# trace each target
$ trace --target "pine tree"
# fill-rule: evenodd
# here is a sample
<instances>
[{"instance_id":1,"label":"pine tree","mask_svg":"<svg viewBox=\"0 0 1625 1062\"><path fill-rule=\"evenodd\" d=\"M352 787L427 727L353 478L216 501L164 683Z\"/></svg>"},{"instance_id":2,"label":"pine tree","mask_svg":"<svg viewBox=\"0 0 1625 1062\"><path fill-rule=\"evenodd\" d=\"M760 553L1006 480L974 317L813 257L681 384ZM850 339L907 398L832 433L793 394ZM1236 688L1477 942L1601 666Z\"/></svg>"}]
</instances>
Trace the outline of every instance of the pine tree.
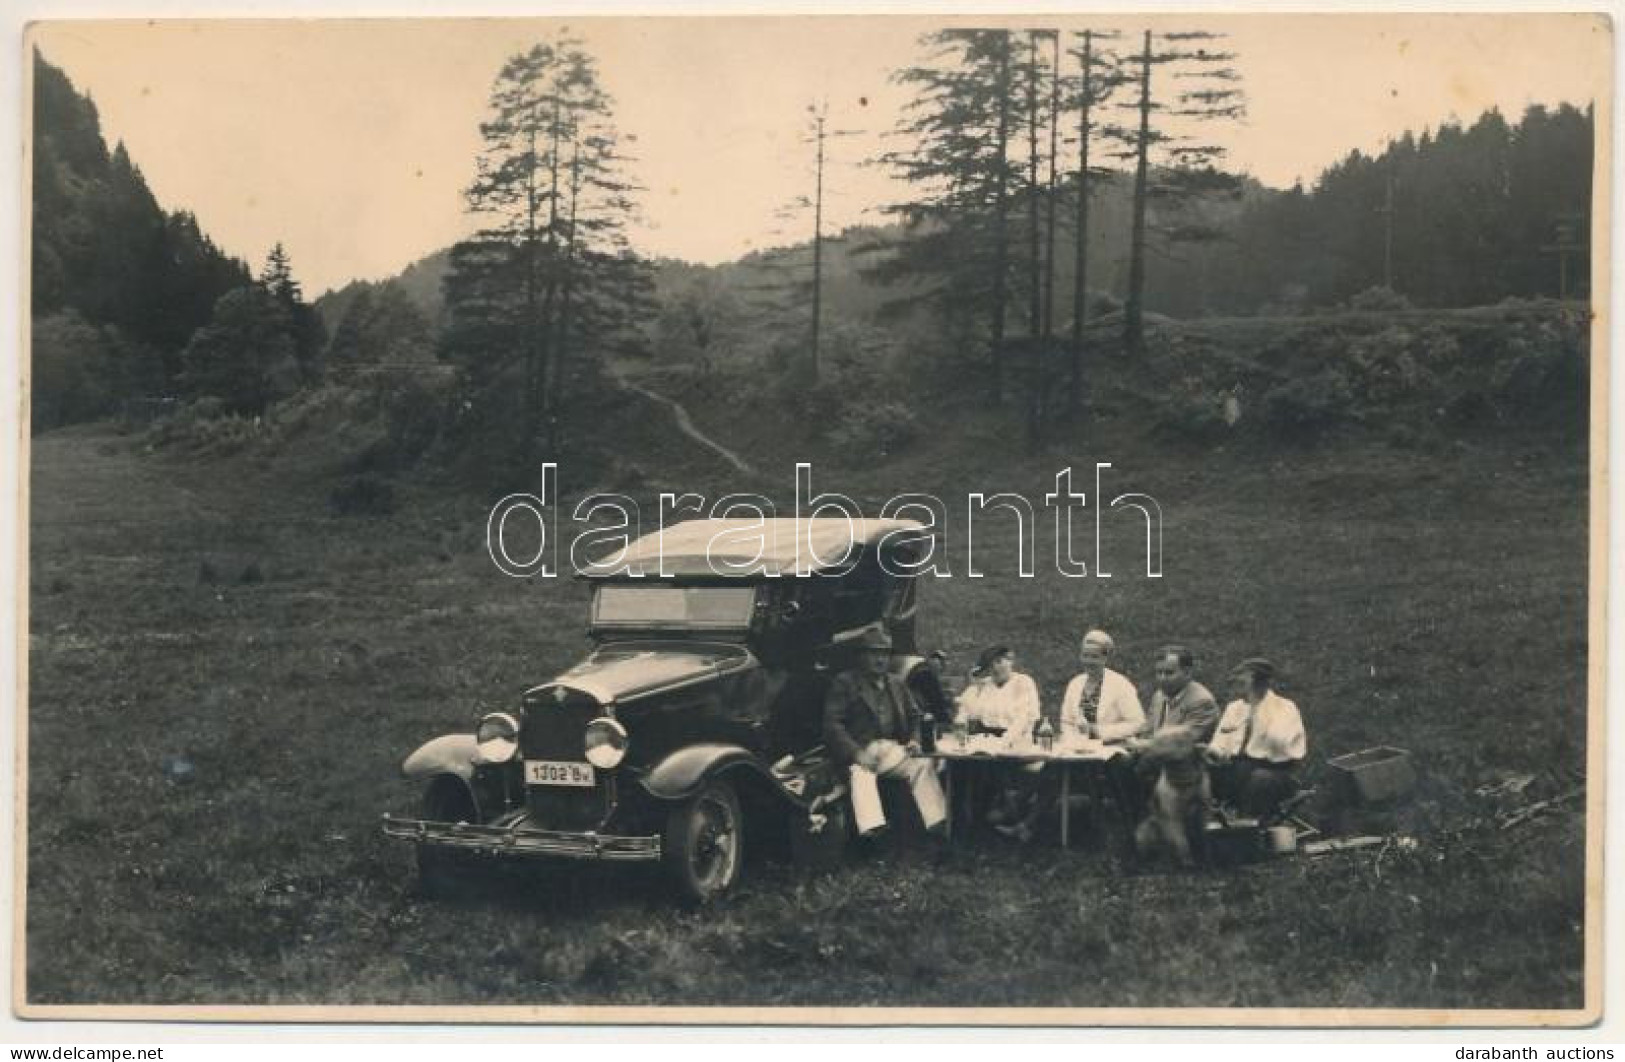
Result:
<instances>
[{"instance_id":1,"label":"pine tree","mask_svg":"<svg viewBox=\"0 0 1625 1062\"><path fill-rule=\"evenodd\" d=\"M540 444L559 445L572 372L593 368L576 356L588 344L604 344L624 330L649 293L645 266L629 249L624 233L636 187L623 176L626 163L614 125L612 100L600 85L596 65L579 41L564 32L509 59L494 81L475 178L465 193L468 208L487 222L480 234L456 248L446 283L448 322L446 349L479 392L474 399L507 428L525 458Z\"/></svg>"},{"instance_id":2,"label":"pine tree","mask_svg":"<svg viewBox=\"0 0 1625 1062\"><path fill-rule=\"evenodd\" d=\"M894 80L915 89L915 99L894 134L908 142L904 148L884 154L880 160L916 189L916 197L885 209L904 226L901 239L872 242L863 249L876 256L869 275L907 290L893 302L896 308L930 302L949 319L962 319L967 307L976 307L987 352L988 390L996 403L1004 392L1004 351L1012 256L1009 244L1009 214L1021 177L1012 152L1019 64L1009 30L951 29L926 35L920 42L927 51L925 62L894 74Z\"/></svg>"},{"instance_id":3,"label":"pine tree","mask_svg":"<svg viewBox=\"0 0 1625 1062\"><path fill-rule=\"evenodd\" d=\"M1129 278L1124 311L1124 346L1133 353L1143 349L1143 311L1150 202L1155 196L1168 212L1177 214L1191 199L1235 189L1234 180L1214 167L1226 152L1223 146L1198 138L1194 132L1202 123L1238 119L1244 111L1232 54L1208 49L1225 35L1204 31L1187 31L1156 34L1146 30L1140 51L1125 58L1138 87L1138 98L1125 106L1136 112L1137 125L1126 133L1126 146L1119 156L1134 162L1134 189ZM1175 221L1164 227L1160 237L1177 242L1202 242L1217 237L1211 226ZM1154 74L1163 69L1173 80L1193 84L1163 91ZM1160 164L1153 185L1152 162Z\"/></svg>"},{"instance_id":4,"label":"pine tree","mask_svg":"<svg viewBox=\"0 0 1625 1062\"><path fill-rule=\"evenodd\" d=\"M1079 44L1071 53L1079 63L1072 104L1078 114L1078 156L1074 179L1074 256L1071 346L1068 398L1068 409L1079 415L1085 408L1085 331L1088 315L1088 245L1090 229L1090 200L1096 181L1110 172L1091 164L1091 147L1103 126L1098 117L1098 110L1107 104L1124 79L1113 53L1101 45L1116 38L1116 33L1085 30L1075 36ZM1115 128L1106 123L1104 133L1111 135Z\"/></svg>"},{"instance_id":5,"label":"pine tree","mask_svg":"<svg viewBox=\"0 0 1625 1062\"><path fill-rule=\"evenodd\" d=\"M321 374L321 356L328 340L318 311L304 301L301 285L293 276L290 258L279 240L269 252L258 280L259 285L273 296L284 309L301 379L306 383L313 383Z\"/></svg>"},{"instance_id":6,"label":"pine tree","mask_svg":"<svg viewBox=\"0 0 1625 1062\"><path fill-rule=\"evenodd\" d=\"M184 352L182 381L190 396L215 399L227 413L259 414L275 401L292 393L299 386L300 370L292 326L285 304L268 286L250 285L228 293L217 302L211 321L197 331Z\"/></svg>"}]
</instances>

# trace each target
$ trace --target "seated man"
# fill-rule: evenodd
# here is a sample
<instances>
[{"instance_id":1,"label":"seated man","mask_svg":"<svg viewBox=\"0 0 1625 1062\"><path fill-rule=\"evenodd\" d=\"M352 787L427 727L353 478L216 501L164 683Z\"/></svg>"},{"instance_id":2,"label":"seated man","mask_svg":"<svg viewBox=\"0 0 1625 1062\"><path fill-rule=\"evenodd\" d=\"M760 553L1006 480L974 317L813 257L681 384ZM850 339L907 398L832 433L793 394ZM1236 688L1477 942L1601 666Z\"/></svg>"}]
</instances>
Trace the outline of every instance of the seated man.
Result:
<instances>
[{"instance_id":1,"label":"seated man","mask_svg":"<svg viewBox=\"0 0 1625 1062\"><path fill-rule=\"evenodd\" d=\"M862 636L856 668L838 676L831 684L824 703L824 736L828 749L838 762L883 778L898 778L908 783L926 829L941 838L946 833L946 806L944 796L931 762L919 756L919 713L906 687L889 673L892 639L881 629L871 629Z\"/></svg>"},{"instance_id":2,"label":"seated man","mask_svg":"<svg viewBox=\"0 0 1625 1062\"><path fill-rule=\"evenodd\" d=\"M1298 791L1297 771L1307 754L1306 737L1299 710L1293 702L1273 692L1274 664L1256 657L1236 666L1231 675L1232 700L1224 710L1207 751L1214 795L1248 815L1266 819L1275 814L1282 802Z\"/></svg>"},{"instance_id":3,"label":"seated man","mask_svg":"<svg viewBox=\"0 0 1625 1062\"><path fill-rule=\"evenodd\" d=\"M1157 650L1155 667L1156 690L1152 697L1147 729L1148 737L1172 728L1179 728L1188 732L1195 744L1206 743L1211 739L1219 718L1219 709L1211 692L1193 678L1194 656L1188 648L1178 645L1170 645Z\"/></svg>"},{"instance_id":4,"label":"seated man","mask_svg":"<svg viewBox=\"0 0 1625 1062\"><path fill-rule=\"evenodd\" d=\"M1153 694L1145 736L1129 740L1129 748L1136 756L1133 800L1141 811L1164 769L1171 766L1181 775L1200 773L1200 761L1195 747L1211 740L1219 715L1219 708L1208 688L1193 679L1194 656L1188 648L1176 644L1158 649L1155 666L1156 690ZM1181 750L1191 763L1169 763L1169 750Z\"/></svg>"}]
</instances>

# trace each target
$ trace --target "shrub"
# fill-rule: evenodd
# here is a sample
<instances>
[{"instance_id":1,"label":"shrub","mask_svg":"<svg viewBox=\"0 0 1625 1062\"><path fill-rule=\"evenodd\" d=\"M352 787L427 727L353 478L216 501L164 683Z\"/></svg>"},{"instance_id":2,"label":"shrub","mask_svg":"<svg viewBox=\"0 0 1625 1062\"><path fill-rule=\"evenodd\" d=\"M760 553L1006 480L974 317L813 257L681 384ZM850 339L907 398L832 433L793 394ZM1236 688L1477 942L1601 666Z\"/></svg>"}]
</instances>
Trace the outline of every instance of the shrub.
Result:
<instances>
[{"instance_id":1,"label":"shrub","mask_svg":"<svg viewBox=\"0 0 1625 1062\"><path fill-rule=\"evenodd\" d=\"M1586 392L1588 384L1588 361L1580 334L1560 323L1542 321L1524 326L1506 336L1502 352L1488 378L1491 399L1507 419L1528 419L1540 415L1572 411Z\"/></svg>"},{"instance_id":2,"label":"shrub","mask_svg":"<svg viewBox=\"0 0 1625 1062\"><path fill-rule=\"evenodd\" d=\"M109 342L103 332L87 322L76 312L70 310L60 314L39 317L32 323L32 430L37 432L102 415L112 406L109 379L113 360Z\"/></svg>"},{"instance_id":3,"label":"shrub","mask_svg":"<svg viewBox=\"0 0 1625 1062\"><path fill-rule=\"evenodd\" d=\"M1407 297L1385 286L1375 286L1357 293L1349 298L1347 305L1351 310L1364 311L1386 311L1412 309L1412 303Z\"/></svg>"},{"instance_id":4,"label":"shrub","mask_svg":"<svg viewBox=\"0 0 1625 1062\"><path fill-rule=\"evenodd\" d=\"M1087 319L1091 320L1121 311L1123 302L1110 293L1094 289L1089 289L1085 298L1085 304L1087 308Z\"/></svg>"},{"instance_id":5,"label":"shrub","mask_svg":"<svg viewBox=\"0 0 1625 1062\"><path fill-rule=\"evenodd\" d=\"M1415 338L1410 331L1394 325L1374 335L1358 337L1349 345L1348 360L1354 388L1367 403L1389 405L1410 398L1424 397L1436 387L1437 382L1413 354Z\"/></svg>"},{"instance_id":6,"label":"shrub","mask_svg":"<svg viewBox=\"0 0 1625 1062\"><path fill-rule=\"evenodd\" d=\"M1200 386L1198 381L1187 379L1171 388L1155 402L1152 414L1154 426L1158 433L1166 437L1193 442L1210 442L1224 437L1231 429L1225 420L1223 395Z\"/></svg>"},{"instance_id":7,"label":"shrub","mask_svg":"<svg viewBox=\"0 0 1625 1062\"><path fill-rule=\"evenodd\" d=\"M445 409L444 391L421 378L409 378L390 390L385 398L384 405L387 435L394 453L404 463L411 463L423 455L438 438Z\"/></svg>"},{"instance_id":8,"label":"shrub","mask_svg":"<svg viewBox=\"0 0 1625 1062\"><path fill-rule=\"evenodd\" d=\"M337 514L343 516L375 516L388 515L395 510L395 492L391 483L372 475L361 475L349 479L332 490L329 496L329 507Z\"/></svg>"},{"instance_id":9,"label":"shrub","mask_svg":"<svg viewBox=\"0 0 1625 1062\"><path fill-rule=\"evenodd\" d=\"M919 428L915 413L902 402L867 397L853 400L843 407L828 434L828 440L833 448L844 457L855 462L882 459L904 450L916 440Z\"/></svg>"},{"instance_id":10,"label":"shrub","mask_svg":"<svg viewBox=\"0 0 1625 1062\"><path fill-rule=\"evenodd\" d=\"M175 414L155 422L147 437L153 446L183 446L199 451L224 453L239 450L264 437L264 423L260 417L250 417L224 411L222 402L209 396L181 407Z\"/></svg>"},{"instance_id":11,"label":"shrub","mask_svg":"<svg viewBox=\"0 0 1625 1062\"><path fill-rule=\"evenodd\" d=\"M1327 369L1313 375L1294 379L1265 392L1261 401L1261 419L1268 429L1282 438L1305 439L1318 434L1326 429L1353 417L1354 396L1346 378L1339 371Z\"/></svg>"},{"instance_id":12,"label":"shrub","mask_svg":"<svg viewBox=\"0 0 1625 1062\"><path fill-rule=\"evenodd\" d=\"M1462 360L1462 348L1456 336L1435 324L1424 330L1419 339L1419 360L1432 373L1441 374L1451 371L1458 367Z\"/></svg>"}]
</instances>

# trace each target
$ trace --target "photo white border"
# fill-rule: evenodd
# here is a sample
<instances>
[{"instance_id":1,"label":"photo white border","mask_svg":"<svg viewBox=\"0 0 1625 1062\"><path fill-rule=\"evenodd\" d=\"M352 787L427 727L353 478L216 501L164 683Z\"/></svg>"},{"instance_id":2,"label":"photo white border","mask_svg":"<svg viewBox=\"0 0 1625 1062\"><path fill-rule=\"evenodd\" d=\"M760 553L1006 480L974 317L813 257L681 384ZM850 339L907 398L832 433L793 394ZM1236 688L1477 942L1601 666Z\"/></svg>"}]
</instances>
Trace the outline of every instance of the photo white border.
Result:
<instances>
[{"instance_id":1,"label":"photo white border","mask_svg":"<svg viewBox=\"0 0 1625 1062\"><path fill-rule=\"evenodd\" d=\"M24 26L33 19L93 18L494 16L501 17L664 14L849 14L1163 12L1208 9L1214 14L1596 12L1614 17L1616 36L1625 0L1602 3L1476 3L1472 4L1268 3L1221 4L1134 2L1083 5L1048 2L856 2L648 2L557 0L543 4L491 0L456 8L415 0L376 0L190 3L170 0L15 0L0 9L8 57L22 57ZM466 1021L482 1010L501 1021L558 1020L574 1008L353 1008L353 1014L389 1020L410 1009L413 1024L292 1026L207 1024L215 1019L263 1008L187 1008L200 1022L153 1022L166 1008L72 1008L77 1015L99 1010L97 1022L20 1021L9 1013L0 1028L0 1043L139 1043L441 1040L464 1048L477 1041L764 1040L761 1028L495 1026L430 1028L416 1022ZM1625 1042L1625 977L1620 977L1624 883L1617 872L1604 876L1605 902L1587 929L1602 931L1588 946L1588 996L1600 989L1604 1020L1591 1028L1563 1030L1498 1027L1506 1011L1457 1011L1452 1014L1481 1029L1174 1029L1028 1028L1023 1038L1035 1041L1292 1042L1583 1043ZM1625 634L1617 617L1604 629L1603 603L1625 590L1625 564L1607 568L1605 556L1620 556L1625 499L1605 475L1625 451L1620 432L1608 432L1611 411L1625 411L1625 387L1594 354L1619 348L1618 316L1600 309L1593 359L1605 366L1593 392L1593 439L1606 438L1606 450L1593 449L1591 622L1593 647L1605 642L1609 663L1625 661ZM26 642L27 528L18 517L26 488L26 428L17 424L23 325L20 314L15 329L1 329L8 371L0 388L6 431L0 434L0 481L11 519L0 520L0 547L18 560L0 575L0 589L19 605L0 621L0 684L7 708L15 714ZM0 216L0 237L12 253L0 257L0 305L23 307L26 198L20 155L25 134L23 92L26 65L0 62L0 141L13 146L0 168L0 190L15 208ZM1604 815L1607 846L1618 853L1625 842L1625 796L1606 777L1625 778L1625 748L1602 746L1604 712L1593 708L1588 756L1588 815L1594 825ZM15 811L0 828L0 900L20 912L13 871L14 831L24 827L20 777L11 789ZM1594 241L1593 277L1611 277L1618 245L1619 181L1610 183L1608 209L1593 220L1610 238ZM1611 99L1597 101L1598 173L1620 173L1621 151ZM831 1044L874 1039L873 1030L804 1027L774 1030L771 1039L814 1039ZM1428 1011L1295 1011L1312 1023L1381 1016L1409 1026ZM730 1020L830 1020L824 1009L732 1008ZM671 1008L578 1008L589 1020L671 1021ZM886 1029L887 1041L938 1042L945 1029ZM320 1008L264 1008L280 1022L325 1021ZM15 764L17 728L0 725L0 763ZM1009 1041L1013 1028L956 1031L954 1039ZM1606 692L1607 716L1616 718L1625 704L1617 681ZM1590 866L1599 866L1606 839L1595 829L1588 843ZM1120 1010L1090 1014L1109 1025L1148 1012ZM842 1011L847 1020L874 1026L878 1013ZM1592 690L1600 689L1603 659L1593 655ZM1044 1010L1014 1012L1022 1020L1042 1025ZM1215 1012L1181 1009L1178 1014L1197 1023ZM1622 62L1616 39L1613 86L1616 99ZM1241 1012L1266 1021L1278 1011ZM67 1008L35 1008L42 1019ZM1615 976L1597 976L1604 964Z\"/></svg>"}]
</instances>

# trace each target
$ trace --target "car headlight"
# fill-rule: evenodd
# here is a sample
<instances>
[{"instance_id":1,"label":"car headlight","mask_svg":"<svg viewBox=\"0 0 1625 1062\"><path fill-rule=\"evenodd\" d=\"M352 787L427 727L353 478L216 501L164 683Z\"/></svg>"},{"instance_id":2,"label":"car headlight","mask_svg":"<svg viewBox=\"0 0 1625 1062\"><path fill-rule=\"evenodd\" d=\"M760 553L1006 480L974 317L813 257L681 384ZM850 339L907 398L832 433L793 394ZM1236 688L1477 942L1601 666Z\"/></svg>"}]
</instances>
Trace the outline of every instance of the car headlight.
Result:
<instances>
[{"instance_id":1,"label":"car headlight","mask_svg":"<svg viewBox=\"0 0 1625 1062\"><path fill-rule=\"evenodd\" d=\"M610 717L600 717L590 722L586 727L584 740L585 756L593 766L604 769L614 768L624 759L629 743L627 732L620 723Z\"/></svg>"},{"instance_id":2,"label":"car headlight","mask_svg":"<svg viewBox=\"0 0 1625 1062\"><path fill-rule=\"evenodd\" d=\"M504 712L491 712L480 719L476 731L476 752L478 761L487 764L499 764L511 760L517 752L518 746L519 724L512 715Z\"/></svg>"}]
</instances>

